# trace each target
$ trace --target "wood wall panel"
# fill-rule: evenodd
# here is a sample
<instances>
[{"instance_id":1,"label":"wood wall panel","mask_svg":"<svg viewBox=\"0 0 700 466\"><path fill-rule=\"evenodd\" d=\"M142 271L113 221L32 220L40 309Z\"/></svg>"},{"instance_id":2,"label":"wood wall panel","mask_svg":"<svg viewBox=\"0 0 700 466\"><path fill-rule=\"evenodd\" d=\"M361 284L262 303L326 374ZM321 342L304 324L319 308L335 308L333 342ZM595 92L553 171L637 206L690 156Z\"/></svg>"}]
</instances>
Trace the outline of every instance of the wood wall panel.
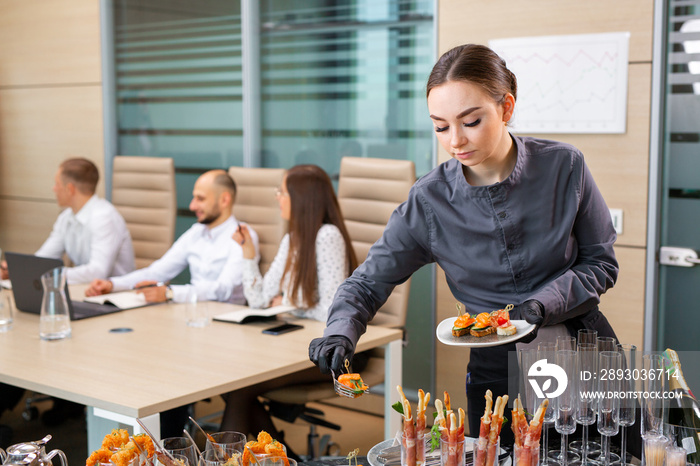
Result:
<instances>
[{"instance_id":1,"label":"wood wall panel","mask_svg":"<svg viewBox=\"0 0 700 466\"><path fill-rule=\"evenodd\" d=\"M0 198L0 239L0 246L3 250L30 254L35 252L47 238L60 211L55 201L51 199L43 202Z\"/></svg>"},{"instance_id":2,"label":"wood wall panel","mask_svg":"<svg viewBox=\"0 0 700 466\"><path fill-rule=\"evenodd\" d=\"M530 0L526 1L510 0L479 1L469 0L443 0L438 3L438 13L439 49L440 53L463 43L478 43L486 45L490 39L547 35L559 35L630 31L630 62L651 61L652 53L653 0L617 0L613 2L602 0L577 1L573 0Z\"/></svg>"},{"instance_id":3,"label":"wood wall panel","mask_svg":"<svg viewBox=\"0 0 700 466\"><path fill-rule=\"evenodd\" d=\"M616 245L615 252L620 268L617 282L614 287L601 297L600 309L606 315L621 343L635 344L639 349L643 348L644 314L644 291L646 248L634 248Z\"/></svg>"},{"instance_id":4,"label":"wood wall panel","mask_svg":"<svg viewBox=\"0 0 700 466\"><path fill-rule=\"evenodd\" d=\"M16 196L53 200L52 187L57 165L65 158L77 156L93 160L103 175L104 158L102 124L101 86L93 86L7 89L0 90L0 196ZM99 184L100 193L104 192L104 183Z\"/></svg>"},{"instance_id":5,"label":"wood wall panel","mask_svg":"<svg viewBox=\"0 0 700 466\"><path fill-rule=\"evenodd\" d=\"M52 0L48 2L41 0L3 0L0 21L0 87L40 85L51 84L97 83L101 80L99 0Z\"/></svg>"}]
</instances>

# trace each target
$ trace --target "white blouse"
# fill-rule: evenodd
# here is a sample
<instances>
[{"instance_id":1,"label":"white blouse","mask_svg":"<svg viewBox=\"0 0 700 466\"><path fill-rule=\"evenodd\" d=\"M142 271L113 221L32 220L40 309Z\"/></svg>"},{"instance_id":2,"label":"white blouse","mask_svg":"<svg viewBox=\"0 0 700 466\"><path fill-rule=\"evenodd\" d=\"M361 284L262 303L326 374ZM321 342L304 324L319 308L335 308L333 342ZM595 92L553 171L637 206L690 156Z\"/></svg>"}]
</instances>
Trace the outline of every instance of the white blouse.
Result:
<instances>
[{"instance_id":1,"label":"white blouse","mask_svg":"<svg viewBox=\"0 0 700 466\"><path fill-rule=\"evenodd\" d=\"M243 281L244 293L250 307L255 308L260 308L268 306L272 299L281 292L283 296L282 304L287 305L300 306L293 314L297 316L326 322L329 307L338 287L347 277L347 270L346 247L341 231L333 224L324 224L318 231L315 244L316 252L318 303L313 307L305 310L300 307L302 303L292 303L289 294L290 283L289 275L285 276L283 281L283 274L289 251L289 234L285 235L281 241L278 251L266 274L262 278L257 262L253 260L244 260Z\"/></svg>"}]
</instances>

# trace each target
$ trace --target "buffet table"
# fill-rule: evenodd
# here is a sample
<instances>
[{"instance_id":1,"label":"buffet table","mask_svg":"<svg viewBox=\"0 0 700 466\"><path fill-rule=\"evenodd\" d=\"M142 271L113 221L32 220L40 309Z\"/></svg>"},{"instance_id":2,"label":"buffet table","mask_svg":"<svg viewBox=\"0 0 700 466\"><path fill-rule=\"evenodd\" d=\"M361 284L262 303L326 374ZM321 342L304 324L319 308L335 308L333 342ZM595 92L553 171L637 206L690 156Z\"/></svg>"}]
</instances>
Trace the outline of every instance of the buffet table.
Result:
<instances>
[{"instance_id":1,"label":"buffet table","mask_svg":"<svg viewBox=\"0 0 700 466\"><path fill-rule=\"evenodd\" d=\"M192 328L185 325L184 304L161 304L72 322L72 338L58 341L42 341L38 335L39 316L16 311L14 326L10 331L0 335L0 381L88 406L88 450L93 451L105 435L104 419L132 426L137 433L142 431L135 418L140 418L152 433L157 434L160 428L160 412L308 368L313 366L308 357L308 345L310 340L321 335L325 325L317 321L299 320L304 329L277 336L261 334L261 330L274 324L269 322L242 325L216 322L206 328ZM370 326L358 344L358 352L384 345L386 349L386 374L385 387L393 387L401 383L401 330ZM385 397L385 437L391 437L400 426L398 417L389 415L392 403L398 399L395 390L389 390L389 396ZM207 302L198 304L208 307L211 314L226 313L230 307L225 303ZM70 288L73 296L81 295Z\"/></svg>"}]
</instances>

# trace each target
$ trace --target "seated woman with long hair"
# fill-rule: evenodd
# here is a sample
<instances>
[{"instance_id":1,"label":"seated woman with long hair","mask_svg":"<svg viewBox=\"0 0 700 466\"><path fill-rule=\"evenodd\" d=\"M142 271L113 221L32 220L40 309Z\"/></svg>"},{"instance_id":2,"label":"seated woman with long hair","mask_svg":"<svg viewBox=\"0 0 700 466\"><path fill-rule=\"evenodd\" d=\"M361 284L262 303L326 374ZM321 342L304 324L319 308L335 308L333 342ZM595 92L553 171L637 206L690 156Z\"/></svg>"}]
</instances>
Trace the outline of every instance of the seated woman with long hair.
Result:
<instances>
[{"instance_id":1,"label":"seated woman with long hair","mask_svg":"<svg viewBox=\"0 0 700 466\"><path fill-rule=\"evenodd\" d=\"M262 277L255 259L255 248L245 225L232 237L242 246L245 262L243 276L244 292L250 307L258 308L282 304L296 306L295 315L325 322L329 306L338 287L352 272L357 266L357 260L329 176L317 165L298 165L289 169L277 193L282 218L288 221L288 233L283 237L278 251L267 273ZM255 434L264 429L277 440L282 440L263 405L257 400L259 395L271 389L302 382L331 381L313 368L306 371L238 390L224 395L227 404L220 430L241 432L245 434Z\"/></svg>"}]
</instances>

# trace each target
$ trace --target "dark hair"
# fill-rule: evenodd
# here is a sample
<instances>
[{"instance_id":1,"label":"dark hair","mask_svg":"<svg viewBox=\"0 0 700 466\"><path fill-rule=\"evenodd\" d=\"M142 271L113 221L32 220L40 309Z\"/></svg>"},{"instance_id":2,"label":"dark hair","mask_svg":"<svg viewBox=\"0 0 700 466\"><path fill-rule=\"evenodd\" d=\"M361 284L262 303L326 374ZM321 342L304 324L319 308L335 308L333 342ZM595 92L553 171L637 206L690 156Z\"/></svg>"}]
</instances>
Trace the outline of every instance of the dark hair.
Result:
<instances>
[{"instance_id":1,"label":"dark hair","mask_svg":"<svg viewBox=\"0 0 700 466\"><path fill-rule=\"evenodd\" d=\"M330 178L324 170L317 165L296 165L286 172L286 187L289 194L291 205L289 228L290 245L284 274L290 273L290 300L299 303L299 291L303 296L303 308L310 308L318 302L317 283L318 279L315 247L317 232L325 224L333 224L340 230L345 243L347 267L347 276L357 267L357 261Z\"/></svg>"},{"instance_id":2,"label":"dark hair","mask_svg":"<svg viewBox=\"0 0 700 466\"><path fill-rule=\"evenodd\" d=\"M449 81L467 81L480 86L497 102L501 102L508 92L517 100L517 81L515 75L507 68L504 60L492 50L486 46L475 44L465 44L454 48L444 53L434 66L428 79L426 95L427 97L432 89Z\"/></svg>"},{"instance_id":3,"label":"dark hair","mask_svg":"<svg viewBox=\"0 0 700 466\"><path fill-rule=\"evenodd\" d=\"M83 194L87 194L91 195L95 193L97 184L99 180L99 173L97 168L93 162L84 158L71 158L62 162L60 166L61 176L64 183L70 182L76 186L77 190Z\"/></svg>"}]
</instances>

